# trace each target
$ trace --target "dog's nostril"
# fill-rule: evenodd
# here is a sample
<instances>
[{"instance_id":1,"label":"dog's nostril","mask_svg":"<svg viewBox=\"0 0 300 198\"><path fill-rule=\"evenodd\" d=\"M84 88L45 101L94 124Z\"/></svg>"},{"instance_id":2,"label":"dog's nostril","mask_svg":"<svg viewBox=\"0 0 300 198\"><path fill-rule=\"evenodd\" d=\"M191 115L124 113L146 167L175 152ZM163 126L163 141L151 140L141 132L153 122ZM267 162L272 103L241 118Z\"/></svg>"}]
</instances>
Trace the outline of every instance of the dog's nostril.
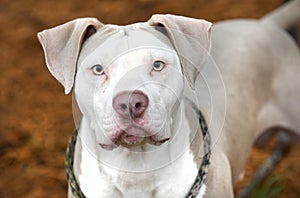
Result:
<instances>
[{"instance_id":1,"label":"dog's nostril","mask_svg":"<svg viewBox=\"0 0 300 198\"><path fill-rule=\"evenodd\" d=\"M127 105L125 104L121 104L120 106L122 110L126 110L127 109Z\"/></svg>"},{"instance_id":2,"label":"dog's nostril","mask_svg":"<svg viewBox=\"0 0 300 198\"><path fill-rule=\"evenodd\" d=\"M138 101L135 105L135 108L138 109L143 105L139 102Z\"/></svg>"}]
</instances>

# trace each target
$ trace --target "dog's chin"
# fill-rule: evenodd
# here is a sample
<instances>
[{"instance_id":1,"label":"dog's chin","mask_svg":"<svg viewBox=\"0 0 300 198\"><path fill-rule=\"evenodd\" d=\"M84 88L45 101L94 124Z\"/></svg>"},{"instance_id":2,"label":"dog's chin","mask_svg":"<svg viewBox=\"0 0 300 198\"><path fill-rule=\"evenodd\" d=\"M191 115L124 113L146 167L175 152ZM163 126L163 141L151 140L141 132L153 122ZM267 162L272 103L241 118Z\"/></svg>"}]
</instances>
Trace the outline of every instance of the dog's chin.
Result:
<instances>
[{"instance_id":1,"label":"dog's chin","mask_svg":"<svg viewBox=\"0 0 300 198\"><path fill-rule=\"evenodd\" d=\"M164 138L160 140L156 140L158 139L154 136L144 137L140 137L128 134L125 131L114 143L110 144L105 144L99 143L99 144L103 149L108 150L112 150L119 147L124 147L130 149L132 149L138 147L142 147L147 144L156 145L154 146L159 146L170 140L170 138Z\"/></svg>"}]
</instances>

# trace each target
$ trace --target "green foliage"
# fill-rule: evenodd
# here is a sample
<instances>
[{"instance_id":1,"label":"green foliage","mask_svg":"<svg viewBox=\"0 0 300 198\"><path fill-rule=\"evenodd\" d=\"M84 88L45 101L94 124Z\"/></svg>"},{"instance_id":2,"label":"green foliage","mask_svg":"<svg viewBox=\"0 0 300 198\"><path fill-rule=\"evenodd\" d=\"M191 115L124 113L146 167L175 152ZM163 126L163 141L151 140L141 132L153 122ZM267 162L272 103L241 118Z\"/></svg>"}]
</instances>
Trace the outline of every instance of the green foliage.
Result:
<instances>
[{"instance_id":1,"label":"green foliage","mask_svg":"<svg viewBox=\"0 0 300 198\"><path fill-rule=\"evenodd\" d=\"M274 175L269 177L265 180L265 181L256 185L250 196L250 198L273 198L278 197L278 196L283 189L284 188L281 181L282 181L282 178L279 176Z\"/></svg>"}]
</instances>

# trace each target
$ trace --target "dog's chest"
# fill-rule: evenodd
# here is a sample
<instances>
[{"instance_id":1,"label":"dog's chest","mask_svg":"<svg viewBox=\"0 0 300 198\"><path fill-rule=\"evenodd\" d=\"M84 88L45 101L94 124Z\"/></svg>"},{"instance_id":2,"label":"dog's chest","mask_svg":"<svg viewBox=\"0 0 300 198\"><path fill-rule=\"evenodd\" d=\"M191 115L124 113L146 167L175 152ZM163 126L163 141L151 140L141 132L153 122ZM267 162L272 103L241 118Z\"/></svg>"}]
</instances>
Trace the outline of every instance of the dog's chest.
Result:
<instances>
[{"instance_id":1,"label":"dog's chest","mask_svg":"<svg viewBox=\"0 0 300 198\"><path fill-rule=\"evenodd\" d=\"M187 151L182 157L174 162L156 170L151 170L147 172L143 173L117 172L119 171L112 170L106 167L104 172L111 178L110 180L114 186L115 190L119 191L122 197L176 197L180 196L184 197L188 191L195 179L198 170L195 163L193 162L193 158L192 153Z\"/></svg>"},{"instance_id":2,"label":"dog's chest","mask_svg":"<svg viewBox=\"0 0 300 198\"><path fill-rule=\"evenodd\" d=\"M197 167L193 160L193 154L189 151L185 152L181 157L172 163L165 166L159 169L142 173L122 172L107 166L100 165L99 169L98 161L92 157L88 157L89 153L83 151L81 154L82 159L86 159L81 161L81 168L85 168L85 170L81 169L81 172L79 176L80 184L84 193L90 197L128 197L132 198L137 197L184 197L192 185L194 181L198 171Z\"/></svg>"}]
</instances>

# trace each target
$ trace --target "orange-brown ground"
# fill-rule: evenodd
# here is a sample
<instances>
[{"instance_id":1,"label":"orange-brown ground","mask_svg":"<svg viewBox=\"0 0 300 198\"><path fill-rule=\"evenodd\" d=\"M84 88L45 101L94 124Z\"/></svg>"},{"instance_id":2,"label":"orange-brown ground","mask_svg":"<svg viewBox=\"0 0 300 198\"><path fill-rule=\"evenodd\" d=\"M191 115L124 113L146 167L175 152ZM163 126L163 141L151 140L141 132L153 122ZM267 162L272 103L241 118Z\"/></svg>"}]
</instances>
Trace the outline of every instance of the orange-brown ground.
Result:
<instances>
[{"instance_id":1,"label":"orange-brown ground","mask_svg":"<svg viewBox=\"0 0 300 198\"><path fill-rule=\"evenodd\" d=\"M65 96L62 88L52 77L46 69L42 52L36 38L37 31L62 23L75 18L87 16L94 16L98 18L104 23L126 24L138 21L146 21L153 13L171 13L216 21L229 18L244 17L252 17L257 18L276 7L280 4L280 0L152 0L92 0L88 1L72 0L61 1L49 0L38 1L34 0L21 1L0 0L0 7L0 89L0 197L66 197L67 187L64 168L65 147L74 126L71 107L71 96ZM300 197L300 168L298 164L300 159L300 149L293 147L291 152L276 168L272 173L283 176L284 189L279 197ZM240 186L250 179L251 175L268 155L271 147L263 150L255 149L253 150L249 164L246 169L245 181Z\"/></svg>"}]
</instances>

